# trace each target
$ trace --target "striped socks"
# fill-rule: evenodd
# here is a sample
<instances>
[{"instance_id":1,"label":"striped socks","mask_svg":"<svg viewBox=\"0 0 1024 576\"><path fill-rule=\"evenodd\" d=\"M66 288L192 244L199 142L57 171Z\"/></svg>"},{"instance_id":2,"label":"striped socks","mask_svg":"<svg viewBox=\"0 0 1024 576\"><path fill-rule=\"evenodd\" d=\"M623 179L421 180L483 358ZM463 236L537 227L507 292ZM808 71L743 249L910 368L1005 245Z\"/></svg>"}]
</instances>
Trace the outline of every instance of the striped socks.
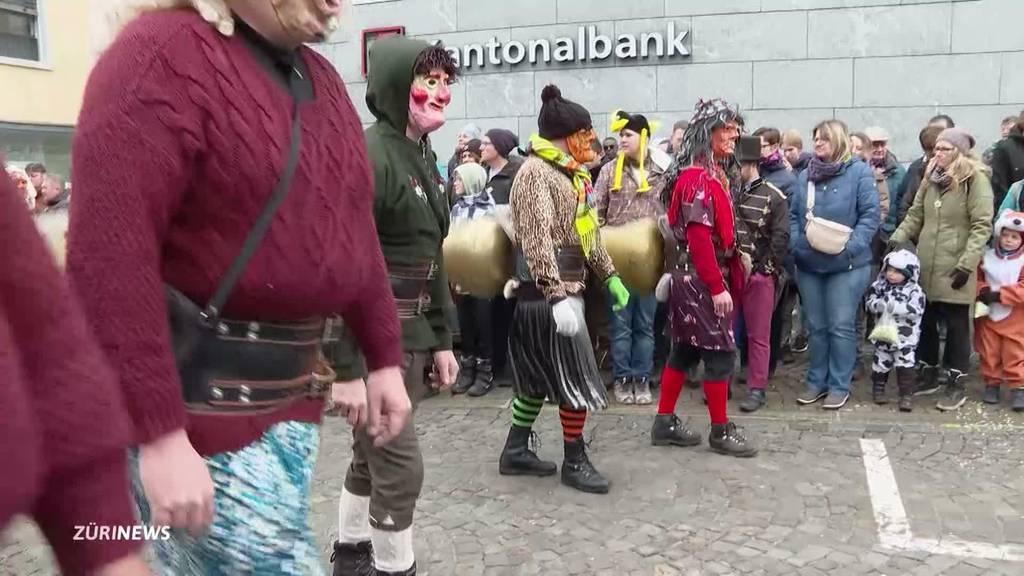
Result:
<instances>
[{"instance_id":1,"label":"striped socks","mask_svg":"<svg viewBox=\"0 0 1024 576\"><path fill-rule=\"evenodd\" d=\"M575 410L566 406L561 406L559 412L563 430L563 437L565 442L569 443L574 441L582 436L587 414L587 410Z\"/></svg>"},{"instance_id":2,"label":"striped socks","mask_svg":"<svg viewBox=\"0 0 1024 576\"><path fill-rule=\"evenodd\" d=\"M512 422L515 427L530 429L533 425L539 414L544 403L544 399L531 398L526 396L516 395L513 400L512 405Z\"/></svg>"}]
</instances>

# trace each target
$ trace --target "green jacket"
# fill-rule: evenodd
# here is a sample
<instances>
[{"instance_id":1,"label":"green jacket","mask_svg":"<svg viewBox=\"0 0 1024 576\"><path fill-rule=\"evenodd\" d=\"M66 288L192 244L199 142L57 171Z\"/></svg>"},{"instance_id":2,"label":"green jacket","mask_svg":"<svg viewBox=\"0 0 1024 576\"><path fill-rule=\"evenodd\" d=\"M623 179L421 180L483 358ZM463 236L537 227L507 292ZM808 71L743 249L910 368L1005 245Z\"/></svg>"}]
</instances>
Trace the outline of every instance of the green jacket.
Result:
<instances>
[{"instance_id":1,"label":"green jacket","mask_svg":"<svg viewBox=\"0 0 1024 576\"><path fill-rule=\"evenodd\" d=\"M407 138L409 93L414 75L413 68L417 55L430 46L425 42L394 35L375 42L369 54L370 73L366 96L367 105L378 121L365 132L368 155L373 168L375 187L374 216L384 258L388 266L424 264L433 261L438 271L428 285L431 302L422 315L401 321L403 351L431 351L452 349L452 337L445 318L445 309L453 307L447 279L443 269L441 246L448 231L449 214L434 153L426 136L419 143ZM365 374L361 359L351 338L344 333L332 360L340 379L352 379Z\"/></svg>"},{"instance_id":2,"label":"green jacket","mask_svg":"<svg viewBox=\"0 0 1024 576\"><path fill-rule=\"evenodd\" d=\"M936 183L929 181L927 171L920 188L904 220L889 240L893 243L916 242L921 268L921 285L925 290L929 302L941 302L953 304L972 304L976 295L976 271L992 233L993 205L993 193L988 175L980 171L943 192ZM957 268L970 272L971 276L966 285L957 290L952 289L950 274Z\"/></svg>"}]
</instances>

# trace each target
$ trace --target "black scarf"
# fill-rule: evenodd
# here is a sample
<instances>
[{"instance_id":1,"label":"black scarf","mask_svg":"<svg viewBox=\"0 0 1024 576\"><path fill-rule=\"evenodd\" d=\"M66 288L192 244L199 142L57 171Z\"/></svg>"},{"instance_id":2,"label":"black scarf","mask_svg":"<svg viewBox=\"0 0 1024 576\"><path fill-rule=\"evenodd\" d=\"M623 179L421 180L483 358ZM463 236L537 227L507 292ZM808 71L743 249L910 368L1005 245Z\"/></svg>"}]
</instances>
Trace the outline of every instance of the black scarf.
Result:
<instances>
[{"instance_id":1,"label":"black scarf","mask_svg":"<svg viewBox=\"0 0 1024 576\"><path fill-rule=\"evenodd\" d=\"M832 178L838 175L846 162L840 161L830 163L822 160L816 156L812 156L807 168L809 181L816 183Z\"/></svg>"}]
</instances>

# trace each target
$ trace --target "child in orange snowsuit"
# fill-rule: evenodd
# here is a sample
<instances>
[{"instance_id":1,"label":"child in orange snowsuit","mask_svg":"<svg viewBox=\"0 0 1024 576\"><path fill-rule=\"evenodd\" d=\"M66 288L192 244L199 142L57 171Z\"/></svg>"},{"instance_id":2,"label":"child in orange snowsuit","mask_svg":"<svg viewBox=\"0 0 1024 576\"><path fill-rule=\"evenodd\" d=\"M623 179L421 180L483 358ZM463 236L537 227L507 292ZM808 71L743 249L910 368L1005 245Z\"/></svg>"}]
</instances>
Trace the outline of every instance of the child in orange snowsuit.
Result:
<instances>
[{"instance_id":1,"label":"child in orange snowsuit","mask_svg":"<svg viewBox=\"0 0 1024 576\"><path fill-rule=\"evenodd\" d=\"M995 225L993 247L986 252L978 270L978 307L975 328L975 346L981 361L981 372L986 384L984 402L992 404L999 404L1001 383L1013 389L1012 407L1014 411L1024 411L1024 240L1024 213L1006 210L1000 215Z\"/></svg>"}]
</instances>

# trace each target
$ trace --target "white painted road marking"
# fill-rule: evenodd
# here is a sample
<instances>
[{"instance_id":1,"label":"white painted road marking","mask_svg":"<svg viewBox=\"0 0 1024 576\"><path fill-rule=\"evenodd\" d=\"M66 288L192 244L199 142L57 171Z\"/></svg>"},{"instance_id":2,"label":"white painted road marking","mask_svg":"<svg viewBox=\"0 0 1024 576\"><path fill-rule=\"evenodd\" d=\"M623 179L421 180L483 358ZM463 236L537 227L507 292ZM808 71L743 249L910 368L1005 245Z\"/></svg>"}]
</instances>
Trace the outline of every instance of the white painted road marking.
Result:
<instances>
[{"instance_id":1,"label":"white painted road marking","mask_svg":"<svg viewBox=\"0 0 1024 576\"><path fill-rule=\"evenodd\" d=\"M886 548L896 550L909 550L960 557L978 558L1007 561L1024 562L1024 546L1010 544L998 545L982 542L973 542L951 537L936 539L914 537L906 513L884 443L881 439L860 439L867 479L867 483L878 530L880 544Z\"/></svg>"}]
</instances>

